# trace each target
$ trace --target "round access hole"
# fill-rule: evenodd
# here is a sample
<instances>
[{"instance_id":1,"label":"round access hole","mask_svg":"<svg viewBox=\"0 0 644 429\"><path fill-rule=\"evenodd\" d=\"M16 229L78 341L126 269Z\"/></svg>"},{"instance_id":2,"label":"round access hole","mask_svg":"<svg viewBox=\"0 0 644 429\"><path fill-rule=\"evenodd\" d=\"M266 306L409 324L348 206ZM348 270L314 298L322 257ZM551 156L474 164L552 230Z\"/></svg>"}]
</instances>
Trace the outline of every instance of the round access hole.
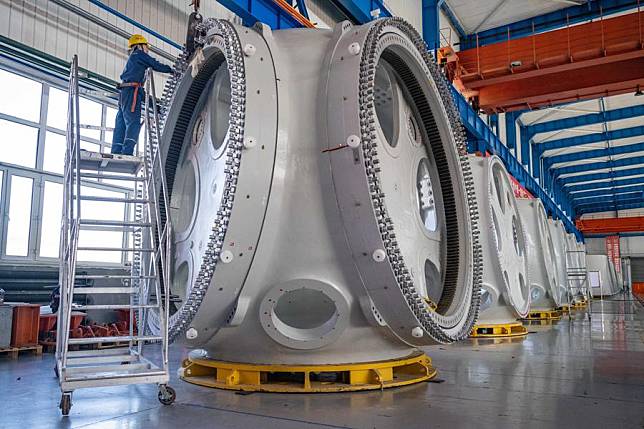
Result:
<instances>
[{"instance_id":1,"label":"round access hole","mask_svg":"<svg viewBox=\"0 0 644 429\"><path fill-rule=\"evenodd\" d=\"M272 311L271 318L276 329L285 336L300 341L310 341L321 337L333 330L338 316L337 308L333 300L322 291L305 288L301 288L284 292L278 300Z\"/></svg>"}]
</instances>

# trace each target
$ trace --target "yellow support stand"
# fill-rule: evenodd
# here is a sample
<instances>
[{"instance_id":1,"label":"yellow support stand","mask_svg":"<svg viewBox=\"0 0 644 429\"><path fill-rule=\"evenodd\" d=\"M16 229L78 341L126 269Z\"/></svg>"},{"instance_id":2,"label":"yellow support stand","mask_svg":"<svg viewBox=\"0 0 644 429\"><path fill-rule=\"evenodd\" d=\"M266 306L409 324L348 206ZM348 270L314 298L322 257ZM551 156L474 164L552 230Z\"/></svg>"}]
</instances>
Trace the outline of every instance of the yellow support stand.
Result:
<instances>
[{"instance_id":1,"label":"yellow support stand","mask_svg":"<svg viewBox=\"0 0 644 429\"><path fill-rule=\"evenodd\" d=\"M308 365L272 365L237 363L198 358L185 359L179 372L180 378L190 383L208 387L244 391L311 393L338 392L372 390L408 385L428 380L436 376L437 372L431 364L431 359L422 352L417 352L404 359L400 359L354 364Z\"/></svg>"},{"instance_id":2,"label":"yellow support stand","mask_svg":"<svg viewBox=\"0 0 644 429\"><path fill-rule=\"evenodd\" d=\"M549 310L531 310L524 320L559 320L562 316L562 312L565 311L563 307L559 309Z\"/></svg>"},{"instance_id":3,"label":"yellow support stand","mask_svg":"<svg viewBox=\"0 0 644 429\"><path fill-rule=\"evenodd\" d=\"M475 338L489 338L514 337L527 336L528 331L522 324L518 322L502 324L484 324L476 325L471 332L470 337Z\"/></svg>"},{"instance_id":4,"label":"yellow support stand","mask_svg":"<svg viewBox=\"0 0 644 429\"><path fill-rule=\"evenodd\" d=\"M572 305L572 309L577 310L582 310L586 308L587 306L587 302L585 301L581 301L583 302L579 302Z\"/></svg>"}]
</instances>

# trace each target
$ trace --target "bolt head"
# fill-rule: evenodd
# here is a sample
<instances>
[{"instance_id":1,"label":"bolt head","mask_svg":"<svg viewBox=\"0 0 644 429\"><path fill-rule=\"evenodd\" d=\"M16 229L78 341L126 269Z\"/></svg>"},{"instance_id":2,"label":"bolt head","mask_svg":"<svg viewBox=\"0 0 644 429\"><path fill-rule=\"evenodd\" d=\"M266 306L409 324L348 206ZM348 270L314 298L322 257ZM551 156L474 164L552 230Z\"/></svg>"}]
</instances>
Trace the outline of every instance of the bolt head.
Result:
<instances>
[{"instance_id":1,"label":"bolt head","mask_svg":"<svg viewBox=\"0 0 644 429\"><path fill-rule=\"evenodd\" d=\"M349 147L354 148L354 149L359 147L361 142L360 137L359 137L355 135L351 135L347 138L346 143Z\"/></svg>"},{"instance_id":2,"label":"bolt head","mask_svg":"<svg viewBox=\"0 0 644 429\"><path fill-rule=\"evenodd\" d=\"M248 136L250 137L244 137L243 145L245 149L250 149L255 147L257 143L256 139L253 137Z\"/></svg>"},{"instance_id":3,"label":"bolt head","mask_svg":"<svg viewBox=\"0 0 644 429\"><path fill-rule=\"evenodd\" d=\"M417 326L412 329L411 333L414 338L419 338L423 337L424 333L423 329L421 327Z\"/></svg>"},{"instance_id":4,"label":"bolt head","mask_svg":"<svg viewBox=\"0 0 644 429\"><path fill-rule=\"evenodd\" d=\"M355 42L354 42L349 45L348 50L352 55L358 55L361 51L361 47L359 43Z\"/></svg>"},{"instance_id":5,"label":"bolt head","mask_svg":"<svg viewBox=\"0 0 644 429\"><path fill-rule=\"evenodd\" d=\"M244 54L249 57L253 56L256 52L256 48L254 45L250 44L246 44L243 49Z\"/></svg>"},{"instance_id":6,"label":"bolt head","mask_svg":"<svg viewBox=\"0 0 644 429\"><path fill-rule=\"evenodd\" d=\"M188 340L192 340L198 337L198 332L193 326L186 331L186 337Z\"/></svg>"},{"instance_id":7,"label":"bolt head","mask_svg":"<svg viewBox=\"0 0 644 429\"><path fill-rule=\"evenodd\" d=\"M372 256L373 260L377 262L383 262L386 258L386 252L382 249L377 249L373 252Z\"/></svg>"},{"instance_id":8,"label":"bolt head","mask_svg":"<svg viewBox=\"0 0 644 429\"><path fill-rule=\"evenodd\" d=\"M226 250L221 253L221 261L226 264L231 262L232 261L234 257L232 252L228 250Z\"/></svg>"}]
</instances>

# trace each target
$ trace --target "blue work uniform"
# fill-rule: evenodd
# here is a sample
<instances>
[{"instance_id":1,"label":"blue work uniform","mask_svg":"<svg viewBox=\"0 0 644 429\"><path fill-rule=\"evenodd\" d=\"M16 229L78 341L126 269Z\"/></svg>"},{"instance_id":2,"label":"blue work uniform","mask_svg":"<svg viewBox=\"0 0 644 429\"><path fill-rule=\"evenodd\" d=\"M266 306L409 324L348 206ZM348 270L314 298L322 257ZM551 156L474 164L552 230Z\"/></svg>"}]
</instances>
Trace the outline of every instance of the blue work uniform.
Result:
<instances>
[{"instance_id":1,"label":"blue work uniform","mask_svg":"<svg viewBox=\"0 0 644 429\"><path fill-rule=\"evenodd\" d=\"M147 68L151 68L155 71L165 73L172 73L172 68L156 60L139 48L133 50L129 57L124 70L120 77L122 82L120 89L118 110L112 142L111 153L118 154L132 155L137 144L141 126L141 105L144 93L142 86Z\"/></svg>"}]
</instances>

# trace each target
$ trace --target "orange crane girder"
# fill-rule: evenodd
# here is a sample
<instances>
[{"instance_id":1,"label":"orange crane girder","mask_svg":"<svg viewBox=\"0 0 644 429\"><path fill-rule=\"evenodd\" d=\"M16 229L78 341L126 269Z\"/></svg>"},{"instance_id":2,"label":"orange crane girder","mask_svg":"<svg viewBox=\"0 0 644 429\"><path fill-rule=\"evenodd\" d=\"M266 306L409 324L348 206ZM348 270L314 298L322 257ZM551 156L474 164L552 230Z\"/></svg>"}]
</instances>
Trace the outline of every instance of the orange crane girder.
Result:
<instances>
[{"instance_id":1,"label":"orange crane girder","mask_svg":"<svg viewBox=\"0 0 644 429\"><path fill-rule=\"evenodd\" d=\"M644 232L644 217L638 217L605 218L595 219L579 219L576 221L576 225L580 232L587 234L612 234L624 232Z\"/></svg>"},{"instance_id":2,"label":"orange crane girder","mask_svg":"<svg viewBox=\"0 0 644 429\"><path fill-rule=\"evenodd\" d=\"M644 11L629 14L579 25L457 52L457 60L447 64L458 88L463 88L468 94L477 94L480 107L488 113L525 109L635 91L638 85L644 89L644 42L643 37Z\"/></svg>"}]
</instances>

